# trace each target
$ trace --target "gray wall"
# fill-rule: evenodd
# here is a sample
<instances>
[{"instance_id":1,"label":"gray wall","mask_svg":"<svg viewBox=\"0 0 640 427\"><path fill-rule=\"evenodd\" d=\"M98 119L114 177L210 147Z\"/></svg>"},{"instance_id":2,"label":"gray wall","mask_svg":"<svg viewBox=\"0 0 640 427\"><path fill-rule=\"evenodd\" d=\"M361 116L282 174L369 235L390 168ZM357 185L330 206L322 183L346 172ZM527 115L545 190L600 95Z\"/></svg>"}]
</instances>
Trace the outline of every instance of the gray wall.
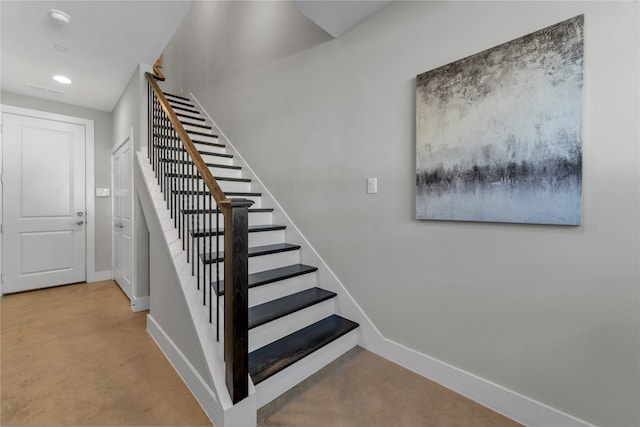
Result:
<instances>
[{"instance_id":1,"label":"gray wall","mask_svg":"<svg viewBox=\"0 0 640 427\"><path fill-rule=\"evenodd\" d=\"M271 44L269 19L255 26L229 19L227 25L214 26L203 17L213 14L219 3L196 2L166 51L167 74L173 88L194 93L385 336L390 339L592 423L610 426L640 425L639 194L639 19L639 2L395 2L364 23L335 40L261 62L257 68L246 67L223 79L212 73L221 57L228 60ZM577 227L415 221L415 75L580 14L585 13L585 40L583 226ZM230 52L199 48L198 43L215 39L238 25L250 34ZM366 195L366 177L378 177L379 195Z\"/></svg>"},{"instance_id":2,"label":"gray wall","mask_svg":"<svg viewBox=\"0 0 640 427\"><path fill-rule=\"evenodd\" d=\"M146 92L147 88L144 73L151 68L141 63L135 70L113 111L113 145L114 149L126 139L131 129L133 129L133 151L139 151L141 147L147 147L146 110ZM148 232L143 212L136 196L133 206L134 232L134 244L133 253L135 258L134 266L133 297L144 297L149 295L149 269ZM134 187L137 187L138 183L134 182ZM135 174L134 180L139 176ZM134 163L136 162L134 155Z\"/></svg>"},{"instance_id":3,"label":"gray wall","mask_svg":"<svg viewBox=\"0 0 640 427\"><path fill-rule=\"evenodd\" d=\"M126 139L129 134L130 129L133 128L134 144L134 151L137 151L140 144L140 116L139 112L140 108L140 95L139 97L140 84L139 67L136 68L115 107L113 111L113 139L112 143L114 149Z\"/></svg>"},{"instance_id":4,"label":"gray wall","mask_svg":"<svg viewBox=\"0 0 640 427\"><path fill-rule=\"evenodd\" d=\"M111 113L55 102L7 92L1 92L1 98L3 104L89 119L94 120L94 171L95 187L111 188L111 171L112 121ZM95 198L95 266L96 272L111 270L112 266L111 217L111 198Z\"/></svg>"}]
</instances>

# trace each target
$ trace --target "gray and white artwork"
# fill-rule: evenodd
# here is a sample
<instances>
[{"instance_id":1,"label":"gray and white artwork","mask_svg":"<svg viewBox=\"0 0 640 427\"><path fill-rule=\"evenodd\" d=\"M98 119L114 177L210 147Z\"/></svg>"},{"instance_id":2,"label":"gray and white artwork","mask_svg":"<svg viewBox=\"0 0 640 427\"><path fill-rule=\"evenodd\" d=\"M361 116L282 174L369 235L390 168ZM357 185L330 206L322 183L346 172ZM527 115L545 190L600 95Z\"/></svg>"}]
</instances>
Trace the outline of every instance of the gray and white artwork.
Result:
<instances>
[{"instance_id":1,"label":"gray and white artwork","mask_svg":"<svg viewBox=\"0 0 640 427\"><path fill-rule=\"evenodd\" d=\"M582 216L582 109L584 16L581 15L493 48L417 76L416 107L416 215L418 219L580 225Z\"/></svg>"}]
</instances>

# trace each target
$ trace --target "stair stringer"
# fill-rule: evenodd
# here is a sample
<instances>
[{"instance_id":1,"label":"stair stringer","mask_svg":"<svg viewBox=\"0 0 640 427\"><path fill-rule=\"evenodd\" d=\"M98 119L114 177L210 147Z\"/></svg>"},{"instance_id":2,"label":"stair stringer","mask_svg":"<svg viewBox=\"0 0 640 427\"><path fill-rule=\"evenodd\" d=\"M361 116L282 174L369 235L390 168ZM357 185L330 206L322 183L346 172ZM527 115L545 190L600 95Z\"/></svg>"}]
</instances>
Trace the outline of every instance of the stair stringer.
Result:
<instances>
[{"instance_id":1,"label":"stair stringer","mask_svg":"<svg viewBox=\"0 0 640 427\"><path fill-rule=\"evenodd\" d=\"M147 330L179 374L215 426L222 427L256 426L257 422L256 389L249 378L249 396L237 404L233 404L225 383L224 344L222 334L220 341L216 341L215 324L210 324L208 308L202 305L202 292L197 290L197 278L191 275L191 266L187 261L186 253L181 249L181 243L160 189L146 153L137 152L137 167L135 167L135 183L145 183L136 187L150 231L159 229L166 250L172 260L171 266L174 270L184 297L184 302L188 307L193 327L206 363L211 381L207 382L193 367L176 344L159 327L153 319L153 305L151 306Z\"/></svg>"},{"instance_id":2,"label":"stair stringer","mask_svg":"<svg viewBox=\"0 0 640 427\"><path fill-rule=\"evenodd\" d=\"M234 154L235 164L242 166L243 176L252 180L252 191L262 192L262 205L274 207L273 218L274 223L286 225L286 243L301 245L301 262L318 267L318 282L323 288L336 293L336 313L359 323L357 345L375 353L388 358L390 342L384 337L337 276L288 215L284 209L279 203L209 114L193 93L188 93L191 99L213 128L213 132L219 135L219 141L226 145L228 152ZM265 400L259 398L260 402Z\"/></svg>"}]
</instances>

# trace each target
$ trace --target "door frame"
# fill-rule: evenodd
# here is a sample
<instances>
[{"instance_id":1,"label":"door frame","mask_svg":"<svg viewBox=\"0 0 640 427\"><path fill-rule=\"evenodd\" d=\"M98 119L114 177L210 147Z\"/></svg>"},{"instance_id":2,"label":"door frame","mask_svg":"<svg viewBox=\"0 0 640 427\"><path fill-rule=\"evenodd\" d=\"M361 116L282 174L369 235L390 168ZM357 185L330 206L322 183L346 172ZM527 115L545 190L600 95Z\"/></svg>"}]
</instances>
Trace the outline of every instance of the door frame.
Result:
<instances>
[{"instance_id":1,"label":"door frame","mask_svg":"<svg viewBox=\"0 0 640 427\"><path fill-rule=\"evenodd\" d=\"M114 180L114 168L113 162L114 154L121 148L128 145L131 151L131 157L130 168L131 190L131 246L131 250L132 258L135 254L135 229L134 206L135 199L134 176L134 163L135 159L134 140L134 130L132 126L124 139L112 148L110 158L111 180L111 187L112 191L111 200L111 213L110 230L112 250L112 271L115 279L115 253L116 249L114 244L113 223L113 212L115 201L113 191L115 191ZM132 304L137 294L136 287L136 266L134 260L132 260L131 279L131 295L127 295Z\"/></svg>"},{"instance_id":2,"label":"door frame","mask_svg":"<svg viewBox=\"0 0 640 427\"><path fill-rule=\"evenodd\" d=\"M95 186L94 169L94 120L31 109L2 104L0 104L0 113L7 113L30 117L64 122L84 126L85 130L85 204L86 214L85 218L86 224L85 251L85 280L88 282L100 280L95 269L95 202L93 190ZM0 272L2 272L3 247L4 241L3 236L0 240ZM2 166L2 156L4 140L3 132L0 136L0 169ZM2 191L0 188L0 222L2 219ZM3 293L2 283L0 283L0 297ZM0 124L2 121L2 115L0 114Z\"/></svg>"}]
</instances>

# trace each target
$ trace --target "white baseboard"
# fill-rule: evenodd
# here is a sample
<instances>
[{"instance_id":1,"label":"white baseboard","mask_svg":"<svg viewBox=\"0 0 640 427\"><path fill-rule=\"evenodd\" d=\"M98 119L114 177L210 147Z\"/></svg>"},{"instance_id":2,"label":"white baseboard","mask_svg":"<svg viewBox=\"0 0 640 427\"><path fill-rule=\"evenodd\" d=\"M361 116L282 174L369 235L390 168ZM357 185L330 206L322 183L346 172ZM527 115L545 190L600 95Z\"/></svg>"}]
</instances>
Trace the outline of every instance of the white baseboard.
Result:
<instances>
[{"instance_id":1,"label":"white baseboard","mask_svg":"<svg viewBox=\"0 0 640 427\"><path fill-rule=\"evenodd\" d=\"M135 297L131 298L131 301L130 306L133 312L138 312L146 310L149 310L150 306L150 299L149 295L144 297Z\"/></svg>"},{"instance_id":2,"label":"white baseboard","mask_svg":"<svg viewBox=\"0 0 640 427\"><path fill-rule=\"evenodd\" d=\"M147 315L147 330L165 356L177 372L189 389L213 424L217 426L224 426L224 415L217 397L211 388L204 380L189 361L175 344L159 325L151 315Z\"/></svg>"},{"instance_id":3,"label":"white baseboard","mask_svg":"<svg viewBox=\"0 0 640 427\"><path fill-rule=\"evenodd\" d=\"M87 282L93 282L109 280L113 279L113 274L112 270L105 270L103 271L97 271L92 273L90 272L87 273Z\"/></svg>"},{"instance_id":4,"label":"white baseboard","mask_svg":"<svg viewBox=\"0 0 640 427\"><path fill-rule=\"evenodd\" d=\"M441 361L413 350L390 340L384 339L385 343L380 349L378 354L392 361L480 404L529 427L595 427L594 425L499 385Z\"/></svg>"}]
</instances>

